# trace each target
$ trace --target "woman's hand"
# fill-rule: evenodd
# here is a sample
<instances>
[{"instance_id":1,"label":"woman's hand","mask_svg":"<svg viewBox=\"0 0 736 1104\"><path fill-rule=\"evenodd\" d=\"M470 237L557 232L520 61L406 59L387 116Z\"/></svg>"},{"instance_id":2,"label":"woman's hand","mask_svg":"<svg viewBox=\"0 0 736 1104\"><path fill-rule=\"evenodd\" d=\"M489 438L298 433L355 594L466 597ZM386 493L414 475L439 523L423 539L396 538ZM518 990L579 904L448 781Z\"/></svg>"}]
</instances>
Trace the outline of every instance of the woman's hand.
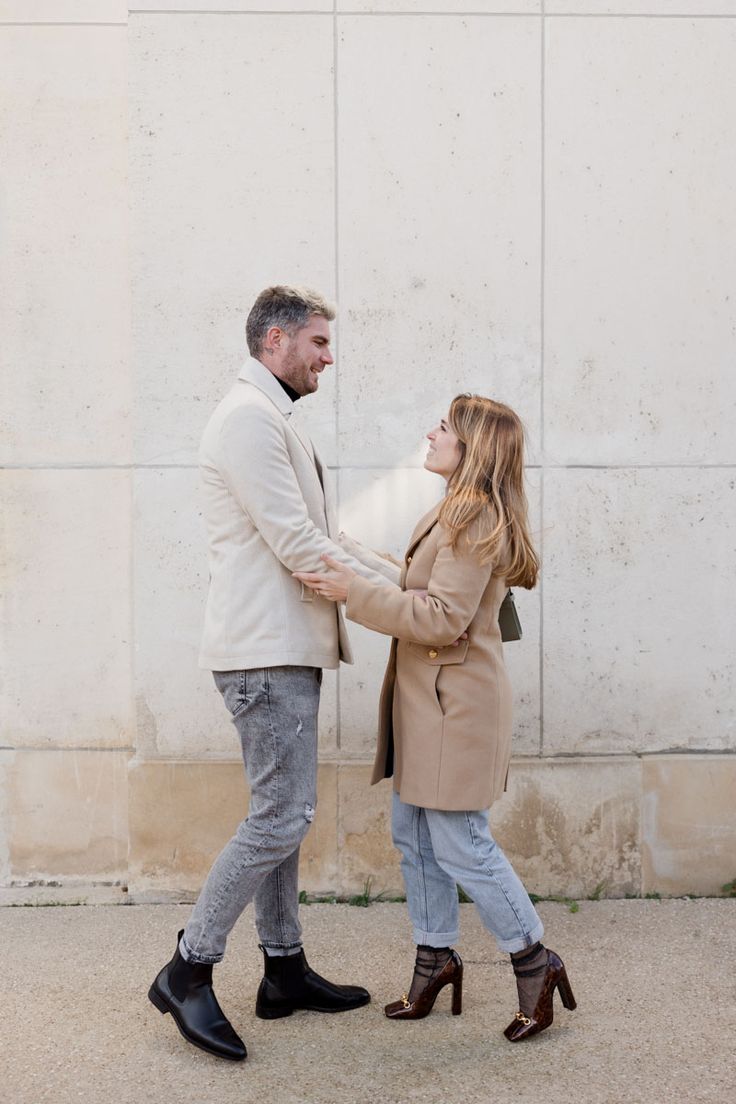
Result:
<instances>
[{"instance_id":1,"label":"woman's hand","mask_svg":"<svg viewBox=\"0 0 736 1104\"><path fill-rule=\"evenodd\" d=\"M343 602L347 599L350 580L358 574L347 566L332 558L329 554L325 553L320 557L331 570L327 572L294 572L293 576L299 580L322 597L335 602Z\"/></svg>"}]
</instances>

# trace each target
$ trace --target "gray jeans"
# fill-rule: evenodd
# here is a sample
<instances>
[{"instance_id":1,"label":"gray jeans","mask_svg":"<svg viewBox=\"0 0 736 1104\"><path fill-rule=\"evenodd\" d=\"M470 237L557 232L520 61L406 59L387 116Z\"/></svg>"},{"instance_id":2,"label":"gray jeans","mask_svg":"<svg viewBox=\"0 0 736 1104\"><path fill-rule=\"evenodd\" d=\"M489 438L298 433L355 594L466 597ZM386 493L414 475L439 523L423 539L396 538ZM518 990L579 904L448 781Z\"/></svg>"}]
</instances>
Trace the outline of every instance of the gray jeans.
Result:
<instances>
[{"instance_id":1,"label":"gray jeans","mask_svg":"<svg viewBox=\"0 0 736 1104\"><path fill-rule=\"evenodd\" d=\"M186 960L210 964L222 960L228 935L245 908L253 899L258 936L263 946L281 952L301 945L301 927L298 917L298 866L300 845L312 822L316 805L317 747L317 720L322 672L320 668L288 666L214 673L214 677L240 737L246 772L251 791L248 815L214 862L184 931L180 949Z\"/></svg>"}]
</instances>

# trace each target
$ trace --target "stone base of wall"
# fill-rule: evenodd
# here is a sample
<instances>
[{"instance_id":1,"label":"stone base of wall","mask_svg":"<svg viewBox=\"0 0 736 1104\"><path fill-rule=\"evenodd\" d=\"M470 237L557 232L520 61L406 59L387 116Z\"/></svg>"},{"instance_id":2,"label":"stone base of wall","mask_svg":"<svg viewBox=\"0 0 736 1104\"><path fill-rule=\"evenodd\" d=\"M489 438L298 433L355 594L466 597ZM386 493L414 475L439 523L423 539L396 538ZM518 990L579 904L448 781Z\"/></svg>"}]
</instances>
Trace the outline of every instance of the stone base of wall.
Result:
<instances>
[{"instance_id":1,"label":"stone base of wall","mask_svg":"<svg viewBox=\"0 0 736 1104\"><path fill-rule=\"evenodd\" d=\"M53 901L189 901L195 897L213 859L247 810L248 792L240 762L128 760L127 752L5 752L0 767L9 833L3 842L4 868L0 903L49 903ZM520 758L513 762L507 795L492 810L491 827L530 891L541 895L590 896L717 894L736 874L736 754L665 754L653 756ZM371 893L403 893L397 856L390 842L390 784L369 785L369 765L345 761L320 764L317 816L302 849L301 886L310 893L347 895L362 892L369 880ZM77 800L58 809L53 794L67 792L73 780Z\"/></svg>"}]
</instances>

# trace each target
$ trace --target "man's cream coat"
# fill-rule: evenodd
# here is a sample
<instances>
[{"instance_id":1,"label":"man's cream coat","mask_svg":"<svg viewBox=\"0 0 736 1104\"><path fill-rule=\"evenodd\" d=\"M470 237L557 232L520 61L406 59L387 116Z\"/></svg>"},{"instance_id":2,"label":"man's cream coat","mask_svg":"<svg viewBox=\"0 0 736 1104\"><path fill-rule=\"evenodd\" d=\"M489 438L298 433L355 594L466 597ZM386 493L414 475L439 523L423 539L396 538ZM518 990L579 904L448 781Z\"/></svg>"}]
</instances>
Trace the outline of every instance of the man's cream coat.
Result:
<instances>
[{"instance_id":1,"label":"man's cream coat","mask_svg":"<svg viewBox=\"0 0 736 1104\"><path fill-rule=\"evenodd\" d=\"M199 457L204 486L204 510L208 534L210 580L200 658L202 668L218 671L291 665L337 668L339 661L353 662L340 607L315 595L292 577L292 571L314 571L323 566L320 556L324 551L376 582L386 584L386 578L359 563L329 538L336 534L332 500L325 472L307 435L292 422L293 403L269 370L257 360L249 359L233 387L216 408L204 432Z\"/></svg>"}]
</instances>

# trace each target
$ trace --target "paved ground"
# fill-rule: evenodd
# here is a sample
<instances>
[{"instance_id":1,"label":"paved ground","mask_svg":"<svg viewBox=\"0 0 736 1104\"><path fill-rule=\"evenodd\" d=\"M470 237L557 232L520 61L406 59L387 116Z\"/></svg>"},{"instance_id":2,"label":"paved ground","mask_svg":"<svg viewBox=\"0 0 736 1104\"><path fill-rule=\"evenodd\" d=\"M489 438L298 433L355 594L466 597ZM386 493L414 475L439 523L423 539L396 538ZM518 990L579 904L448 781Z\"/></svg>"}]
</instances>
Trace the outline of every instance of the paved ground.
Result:
<instances>
[{"instance_id":1,"label":"paved ground","mask_svg":"<svg viewBox=\"0 0 736 1104\"><path fill-rule=\"evenodd\" d=\"M146 999L147 984L172 951L175 933L190 910L177 906L0 908L0 1099L6 1104L139 1104L143 1101L177 1104L385 1102L569 1104L732 1102L736 1099L736 900L584 902L575 915L559 904L541 903L549 944L564 956L579 1007L573 1014L556 1005L554 1025L537 1039L513 1047L501 1034L516 1007L510 968L480 927L472 905L462 906L463 940L457 945L466 965L463 1015L451 1018L449 993L444 991L428 1020L397 1024L384 1019L381 1006L407 988L413 953L403 905L377 904L364 909L342 905L313 905L303 908L305 941L312 962L336 979L364 984L374 993L374 1003L353 1013L331 1016L303 1012L271 1023L257 1020L252 1007L260 972L252 921L247 913L231 937L227 960L215 973L220 1001L249 1046L249 1058L242 1066L223 1063L185 1044L169 1016L161 1016Z\"/></svg>"}]
</instances>

